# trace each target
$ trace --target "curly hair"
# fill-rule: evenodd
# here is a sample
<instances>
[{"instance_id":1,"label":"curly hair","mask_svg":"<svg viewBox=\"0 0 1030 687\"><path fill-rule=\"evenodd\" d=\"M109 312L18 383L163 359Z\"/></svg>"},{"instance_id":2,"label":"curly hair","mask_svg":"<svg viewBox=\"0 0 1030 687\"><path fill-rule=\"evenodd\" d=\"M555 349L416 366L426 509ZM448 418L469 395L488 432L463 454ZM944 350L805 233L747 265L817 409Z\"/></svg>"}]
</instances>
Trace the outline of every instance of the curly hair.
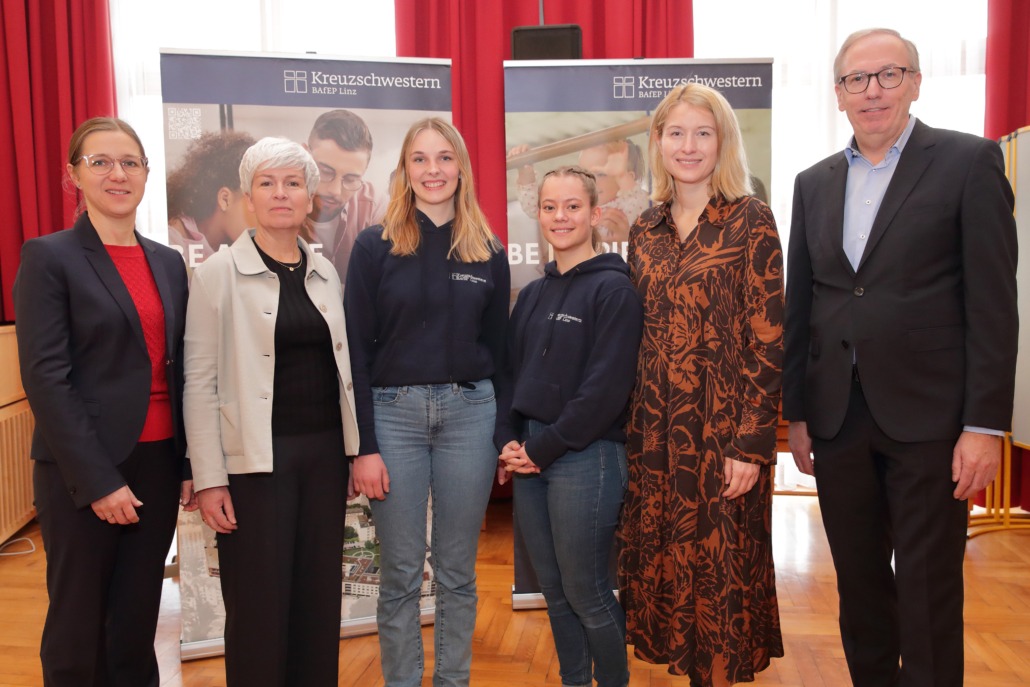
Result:
<instances>
[{"instance_id":1,"label":"curly hair","mask_svg":"<svg viewBox=\"0 0 1030 687\"><path fill-rule=\"evenodd\" d=\"M216 209L218 190L223 187L236 191L240 190L239 166L244 152L256 142L248 133L231 130L206 133L190 145L178 168L169 175L167 181L168 218L185 217L200 219L209 217Z\"/></svg>"}]
</instances>

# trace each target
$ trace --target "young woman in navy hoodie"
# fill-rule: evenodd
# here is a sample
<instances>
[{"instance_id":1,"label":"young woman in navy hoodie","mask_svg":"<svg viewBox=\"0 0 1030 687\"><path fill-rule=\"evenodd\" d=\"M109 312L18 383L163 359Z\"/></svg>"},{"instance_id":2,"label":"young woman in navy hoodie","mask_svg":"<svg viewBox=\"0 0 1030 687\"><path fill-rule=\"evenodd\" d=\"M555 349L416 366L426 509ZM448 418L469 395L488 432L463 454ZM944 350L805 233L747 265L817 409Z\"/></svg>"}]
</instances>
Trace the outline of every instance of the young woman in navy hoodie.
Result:
<instances>
[{"instance_id":1,"label":"young woman in navy hoodie","mask_svg":"<svg viewBox=\"0 0 1030 687\"><path fill-rule=\"evenodd\" d=\"M601 213L594 175L577 166L557 168L544 176L539 191L539 224L557 259L545 267L545 276L529 284L520 294L509 325L509 355L515 382L509 424L498 437L504 443L497 475L502 483L514 472L515 511L533 567L546 600L563 685L591 685L594 678L600 687L622 687L628 684L624 614L612 591L609 559L627 481L624 424L633 383L643 320L641 301L630 281L628 265L617 254L597 254L600 243L596 229Z\"/></svg>"},{"instance_id":2,"label":"young woman in navy hoodie","mask_svg":"<svg viewBox=\"0 0 1030 687\"><path fill-rule=\"evenodd\" d=\"M437 588L434 685L468 686L477 603L475 565L479 532L488 500L496 464L494 443L496 397L503 398L506 391L502 376L510 286L507 257L476 202L468 153L460 134L448 122L433 117L415 123L407 133L391 187L391 196L383 224L366 229L356 239L348 269L344 299L361 448L352 468L354 490L368 496L380 545L380 591L377 612L383 674L387 687L421 686L424 660L419 619L419 602L425 562L428 499L432 492L433 521L431 559Z\"/></svg>"}]
</instances>

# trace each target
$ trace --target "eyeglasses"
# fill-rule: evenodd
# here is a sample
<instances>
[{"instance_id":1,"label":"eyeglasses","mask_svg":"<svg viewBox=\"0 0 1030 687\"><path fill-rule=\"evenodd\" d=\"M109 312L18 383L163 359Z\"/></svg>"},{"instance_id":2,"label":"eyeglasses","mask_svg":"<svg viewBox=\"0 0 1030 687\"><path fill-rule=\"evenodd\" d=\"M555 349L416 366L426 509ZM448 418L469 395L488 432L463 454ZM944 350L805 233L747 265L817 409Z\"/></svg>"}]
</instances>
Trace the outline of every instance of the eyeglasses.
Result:
<instances>
[{"instance_id":1,"label":"eyeglasses","mask_svg":"<svg viewBox=\"0 0 1030 687\"><path fill-rule=\"evenodd\" d=\"M848 93L857 94L865 92L874 76L882 89L892 89L901 85L907 71L918 73L914 69L903 67L887 67L875 73L858 72L842 76L838 81Z\"/></svg>"},{"instance_id":2,"label":"eyeglasses","mask_svg":"<svg viewBox=\"0 0 1030 687\"><path fill-rule=\"evenodd\" d=\"M340 177L341 186L346 190L351 191L356 191L360 189L364 183L361 175L350 174L346 174ZM319 164L318 167L321 182L331 183L335 181L338 177L336 170L326 165Z\"/></svg>"},{"instance_id":3,"label":"eyeglasses","mask_svg":"<svg viewBox=\"0 0 1030 687\"><path fill-rule=\"evenodd\" d=\"M123 172L128 175L137 176L142 174L147 170L148 158L140 156L127 156L119 160L113 158L105 154L87 154L80 157L80 161L84 160L89 171L98 176L106 176L112 172L116 164L120 166Z\"/></svg>"}]
</instances>

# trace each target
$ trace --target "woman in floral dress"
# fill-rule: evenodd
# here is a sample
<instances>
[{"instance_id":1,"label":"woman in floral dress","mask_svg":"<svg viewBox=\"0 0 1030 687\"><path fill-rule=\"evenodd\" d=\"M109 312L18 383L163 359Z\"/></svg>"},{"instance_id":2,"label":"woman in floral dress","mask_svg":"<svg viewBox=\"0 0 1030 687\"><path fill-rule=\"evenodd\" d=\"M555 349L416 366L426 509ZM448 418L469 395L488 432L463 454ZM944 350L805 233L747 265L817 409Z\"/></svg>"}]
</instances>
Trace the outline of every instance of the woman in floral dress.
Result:
<instances>
[{"instance_id":1,"label":"woman in floral dress","mask_svg":"<svg viewBox=\"0 0 1030 687\"><path fill-rule=\"evenodd\" d=\"M671 91L655 111L649 136L656 206L644 212L631 230L628 260L633 281L644 302L645 324L628 427L629 485L621 527L620 586L627 617L627 639L641 660L667 664L671 674L690 676L690 685L719 686L749 681L782 652L771 545L771 506L782 353L782 253L772 212L753 196L737 119L723 96L709 88L693 83Z\"/></svg>"}]
</instances>

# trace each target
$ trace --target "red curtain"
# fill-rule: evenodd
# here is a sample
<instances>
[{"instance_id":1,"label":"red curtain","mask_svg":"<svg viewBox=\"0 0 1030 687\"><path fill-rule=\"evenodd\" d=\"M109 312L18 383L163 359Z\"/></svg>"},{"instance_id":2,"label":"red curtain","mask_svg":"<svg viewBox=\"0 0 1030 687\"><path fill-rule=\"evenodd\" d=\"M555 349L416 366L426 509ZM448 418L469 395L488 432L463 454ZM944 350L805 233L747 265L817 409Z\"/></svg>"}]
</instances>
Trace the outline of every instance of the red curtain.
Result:
<instances>
[{"instance_id":1,"label":"red curtain","mask_svg":"<svg viewBox=\"0 0 1030 687\"><path fill-rule=\"evenodd\" d=\"M985 137L998 139L1022 127L1030 125L1030 40L1030 3L1023 0L988 0L988 36L986 52L986 68ZM1011 502L1030 510L1030 452L1013 446L1012 454L1013 472Z\"/></svg>"},{"instance_id":2,"label":"red curtain","mask_svg":"<svg viewBox=\"0 0 1030 687\"><path fill-rule=\"evenodd\" d=\"M1018 506L1025 510L1030 511L1030 450L1012 447L1011 504L1014 507Z\"/></svg>"},{"instance_id":3,"label":"red curtain","mask_svg":"<svg viewBox=\"0 0 1030 687\"><path fill-rule=\"evenodd\" d=\"M8 220L0 226L0 323L14 320L11 292L24 240L71 226L77 200L62 189L67 141L78 124L91 116L115 115L115 92L108 6L108 0L4 0L0 7L0 98L0 145L5 152L0 158L0 177L9 182L0 184L0 203Z\"/></svg>"},{"instance_id":4,"label":"red curtain","mask_svg":"<svg viewBox=\"0 0 1030 687\"><path fill-rule=\"evenodd\" d=\"M680 58L693 56L693 26L692 1L686 0L545 0L545 20L547 24L579 24L583 31L583 58L588 59L661 58Z\"/></svg>"},{"instance_id":5,"label":"red curtain","mask_svg":"<svg viewBox=\"0 0 1030 687\"><path fill-rule=\"evenodd\" d=\"M515 26L539 24L539 0L509 0L505 2L481 2L477 0L395 0L398 56L452 58L454 122L464 136L472 158L479 200L496 233L504 240L507 234L504 135L503 60L511 59L510 34ZM692 57L693 53L692 0L545 0L545 24L579 23L583 30L583 56L590 59L643 57L652 58Z\"/></svg>"},{"instance_id":6,"label":"red curtain","mask_svg":"<svg viewBox=\"0 0 1030 687\"><path fill-rule=\"evenodd\" d=\"M1030 49L1030 3L1025 0L988 0L988 37L986 51L986 67L985 137L997 139L1030 124Z\"/></svg>"}]
</instances>

